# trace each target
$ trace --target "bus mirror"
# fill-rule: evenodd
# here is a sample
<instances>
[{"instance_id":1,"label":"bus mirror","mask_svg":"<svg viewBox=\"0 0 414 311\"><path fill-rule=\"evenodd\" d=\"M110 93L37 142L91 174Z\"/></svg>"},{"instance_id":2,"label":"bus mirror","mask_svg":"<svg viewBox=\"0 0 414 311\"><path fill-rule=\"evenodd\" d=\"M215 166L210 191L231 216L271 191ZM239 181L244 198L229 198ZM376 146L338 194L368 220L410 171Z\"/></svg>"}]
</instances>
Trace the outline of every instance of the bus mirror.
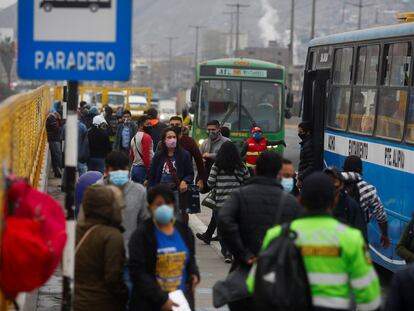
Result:
<instances>
[{"instance_id":1,"label":"bus mirror","mask_svg":"<svg viewBox=\"0 0 414 311\"><path fill-rule=\"evenodd\" d=\"M286 103L286 108L290 109L293 108L293 94L289 92L287 96Z\"/></svg>"},{"instance_id":2,"label":"bus mirror","mask_svg":"<svg viewBox=\"0 0 414 311\"><path fill-rule=\"evenodd\" d=\"M285 119L290 119L292 116L292 114L290 110L289 109L285 109Z\"/></svg>"},{"instance_id":3,"label":"bus mirror","mask_svg":"<svg viewBox=\"0 0 414 311\"><path fill-rule=\"evenodd\" d=\"M192 103L195 103L197 99L197 90L198 92L197 86L193 86L191 90L191 92L190 99Z\"/></svg>"}]
</instances>

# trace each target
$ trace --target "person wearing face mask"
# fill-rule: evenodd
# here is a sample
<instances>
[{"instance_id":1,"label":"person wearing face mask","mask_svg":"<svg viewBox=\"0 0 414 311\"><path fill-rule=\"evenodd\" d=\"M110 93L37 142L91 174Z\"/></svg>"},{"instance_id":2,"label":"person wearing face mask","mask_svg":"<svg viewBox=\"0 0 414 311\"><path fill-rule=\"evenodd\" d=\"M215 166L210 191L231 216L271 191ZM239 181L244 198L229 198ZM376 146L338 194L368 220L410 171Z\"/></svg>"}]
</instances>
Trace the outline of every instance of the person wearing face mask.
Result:
<instances>
[{"instance_id":1,"label":"person wearing face mask","mask_svg":"<svg viewBox=\"0 0 414 311\"><path fill-rule=\"evenodd\" d=\"M149 174L148 187L151 188L159 184L164 185L173 190L176 196L176 201L187 192L189 184L193 183L194 178L194 174L192 162L190 155L187 151L178 146L177 134L175 129L170 127L165 129L161 136L161 142L159 151L154 155ZM184 210L185 205L178 202L177 206L179 210L180 218L183 222L188 223L188 213Z\"/></svg>"},{"instance_id":2,"label":"person wearing face mask","mask_svg":"<svg viewBox=\"0 0 414 311\"><path fill-rule=\"evenodd\" d=\"M251 132L252 133L252 137L246 140L242 147L241 154L242 157L245 157L246 165L253 173L255 168L257 159L261 153L265 151L269 147L277 146L278 145L282 145L287 146L283 140L279 141L268 141L264 135L260 127L254 127Z\"/></svg>"},{"instance_id":3,"label":"person wearing face mask","mask_svg":"<svg viewBox=\"0 0 414 311\"><path fill-rule=\"evenodd\" d=\"M149 218L149 214L147 209L146 196L146 188L140 184L134 182L129 179L129 158L124 152L118 151L113 151L105 158L105 173L103 179L99 180L96 184L107 185L112 185L117 187L122 191L125 202L125 207L122 211L122 226L124 230L123 234L126 251L130 237L139 225ZM127 269L125 269L124 279L129 288L131 286ZM128 251L126 255L128 259Z\"/></svg>"},{"instance_id":4,"label":"person wearing face mask","mask_svg":"<svg viewBox=\"0 0 414 311\"><path fill-rule=\"evenodd\" d=\"M299 193L299 191L296 185L296 174L292 161L289 160L284 158L282 161L281 178L281 184L285 191L296 197L298 197Z\"/></svg>"},{"instance_id":5,"label":"person wearing face mask","mask_svg":"<svg viewBox=\"0 0 414 311\"><path fill-rule=\"evenodd\" d=\"M152 127L151 124L151 120L149 116L143 114L138 120L138 131L131 141L130 154L130 158L132 162L131 175L131 179L135 182L143 184L146 179L154 153L153 150L153 143L152 139L150 135Z\"/></svg>"},{"instance_id":6,"label":"person wearing face mask","mask_svg":"<svg viewBox=\"0 0 414 311\"><path fill-rule=\"evenodd\" d=\"M117 187L109 186L95 185L88 188L85 192L82 203L85 217L77 222L76 231L75 272L75 287L74 310L79 311L99 310L114 311L124 311L128 298L128 291L123 279L123 269L125 262L125 251L122 234L120 229L121 219L121 211L124 206L124 202L121 191Z\"/></svg>"},{"instance_id":7,"label":"person wearing face mask","mask_svg":"<svg viewBox=\"0 0 414 311\"><path fill-rule=\"evenodd\" d=\"M310 122L304 121L298 125L298 135L301 140L300 145L301 145L300 156L299 168L298 173L298 184L299 188L305 178L310 175L315 171L314 164L314 153L312 137L312 126Z\"/></svg>"},{"instance_id":8,"label":"person wearing face mask","mask_svg":"<svg viewBox=\"0 0 414 311\"><path fill-rule=\"evenodd\" d=\"M367 227L362 209L360 208L358 204L344 189L344 181L341 173L337 168L329 167L324 169L324 174L330 177L334 183L335 191L335 204L332 210L332 216L341 222L348 225L360 230L362 234L366 241L368 241L367 231Z\"/></svg>"},{"instance_id":9,"label":"person wearing face mask","mask_svg":"<svg viewBox=\"0 0 414 311\"><path fill-rule=\"evenodd\" d=\"M221 147L226 141L230 141L230 139L225 137L221 135L220 128L220 123L216 120L212 120L207 123L207 129L208 139L203 142L200 147L200 151L202 155L204 162L205 167L206 177L208 177L211 169L215 161L218 152ZM204 184L207 184L207 181L205 180Z\"/></svg>"},{"instance_id":10,"label":"person wearing face mask","mask_svg":"<svg viewBox=\"0 0 414 311\"><path fill-rule=\"evenodd\" d=\"M121 151L129 155L131 139L135 136L138 130L137 126L132 120L132 115L130 111L124 109L122 117L122 123L118 125L113 149Z\"/></svg>"},{"instance_id":11,"label":"person wearing face mask","mask_svg":"<svg viewBox=\"0 0 414 311\"><path fill-rule=\"evenodd\" d=\"M133 288L130 303L129 310L154 311L171 311L178 305L170 299L168 293L178 290L183 292L192 310L195 308L194 295L195 290L200 281L200 276L195 257L195 244L193 234L189 227L174 219L175 199L173 191L164 185L158 185L148 191L148 207L152 218L148 220L133 233L129 245L130 256L129 267L133 284Z\"/></svg>"},{"instance_id":12,"label":"person wearing face mask","mask_svg":"<svg viewBox=\"0 0 414 311\"><path fill-rule=\"evenodd\" d=\"M197 170L197 174L196 181L199 191L203 191L204 187L204 180L207 178L205 174L205 170L202 156L194 139L188 136L183 135L183 122L181 117L177 116L170 117L169 123L170 127L174 128L178 137L178 142L180 147L189 152L192 158L196 164Z\"/></svg>"}]
</instances>

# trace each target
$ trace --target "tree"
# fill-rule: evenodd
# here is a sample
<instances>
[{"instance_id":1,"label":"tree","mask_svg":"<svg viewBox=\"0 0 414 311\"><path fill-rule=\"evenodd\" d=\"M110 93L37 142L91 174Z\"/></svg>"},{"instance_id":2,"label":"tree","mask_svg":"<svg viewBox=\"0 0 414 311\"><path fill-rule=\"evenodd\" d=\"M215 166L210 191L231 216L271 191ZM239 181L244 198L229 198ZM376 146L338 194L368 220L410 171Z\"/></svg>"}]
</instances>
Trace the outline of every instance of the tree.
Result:
<instances>
[{"instance_id":1,"label":"tree","mask_svg":"<svg viewBox=\"0 0 414 311\"><path fill-rule=\"evenodd\" d=\"M11 88L11 76L13 63L15 55L15 44L10 37L5 38L1 43L0 41L0 58L4 68L6 72L7 77L8 87Z\"/></svg>"}]
</instances>

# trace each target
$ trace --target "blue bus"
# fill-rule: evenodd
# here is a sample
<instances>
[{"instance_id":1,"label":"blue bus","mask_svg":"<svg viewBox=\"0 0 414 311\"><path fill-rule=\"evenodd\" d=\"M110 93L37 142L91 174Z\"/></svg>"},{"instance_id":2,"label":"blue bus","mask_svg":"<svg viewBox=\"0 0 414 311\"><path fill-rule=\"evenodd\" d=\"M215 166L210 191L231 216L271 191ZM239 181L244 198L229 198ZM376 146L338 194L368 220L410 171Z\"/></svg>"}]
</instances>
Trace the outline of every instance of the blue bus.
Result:
<instances>
[{"instance_id":1,"label":"blue bus","mask_svg":"<svg viewBox=\"0 0 414 311\"><path fill-rule=\"evenodd\" d=\"M368 226L369 246L373 260L388 269L394 271L406 264L396 253L395 247L414 210L414 87L413 65L414 22L337 34L315 39L310 42L305 70L303 97L303 120L312 122L314 128L315 162L320 169L326 166L342 167L345 157L357 154L364 162L364 179L376 186L388 217L388 230L391 246L385 250L380 243L380 230L374 218Z\"/></svg>"}]
</instances>

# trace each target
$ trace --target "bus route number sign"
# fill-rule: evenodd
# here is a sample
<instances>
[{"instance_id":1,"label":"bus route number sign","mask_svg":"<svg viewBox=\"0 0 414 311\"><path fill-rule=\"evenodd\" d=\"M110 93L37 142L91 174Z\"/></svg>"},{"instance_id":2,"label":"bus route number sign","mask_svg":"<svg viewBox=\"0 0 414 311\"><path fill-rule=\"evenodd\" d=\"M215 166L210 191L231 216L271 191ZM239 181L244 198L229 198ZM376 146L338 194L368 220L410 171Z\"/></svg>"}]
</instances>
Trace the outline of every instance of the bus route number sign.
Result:
<instances>
[{"instance_id":1,"label":"bus route number sign","mask_svg":"<svg viewBox=\"0 0 414 311\"><path fill-rule=\"evenodd\" d=\"M216 75L219 76L234 76L241 77L262 78L267 78L267 71L265 70L243 69L239 69L233 68L235 69L229 68L216 68Z\"/></svg>"},{"instance_id":2,"label":"bus route number sign","mask_svg":"<svg viewBox=\"0 0 414 311\"><path fill-rule=\"evenodd\" d=\"M81 1L67 0L19 0L18 7L18 24L19 28L18 41L18 75L24 79L47 80L102 80L125 81L130 79L131 44L132 12L132 0L85 0Z\"/></svg>"}]
</instances>

